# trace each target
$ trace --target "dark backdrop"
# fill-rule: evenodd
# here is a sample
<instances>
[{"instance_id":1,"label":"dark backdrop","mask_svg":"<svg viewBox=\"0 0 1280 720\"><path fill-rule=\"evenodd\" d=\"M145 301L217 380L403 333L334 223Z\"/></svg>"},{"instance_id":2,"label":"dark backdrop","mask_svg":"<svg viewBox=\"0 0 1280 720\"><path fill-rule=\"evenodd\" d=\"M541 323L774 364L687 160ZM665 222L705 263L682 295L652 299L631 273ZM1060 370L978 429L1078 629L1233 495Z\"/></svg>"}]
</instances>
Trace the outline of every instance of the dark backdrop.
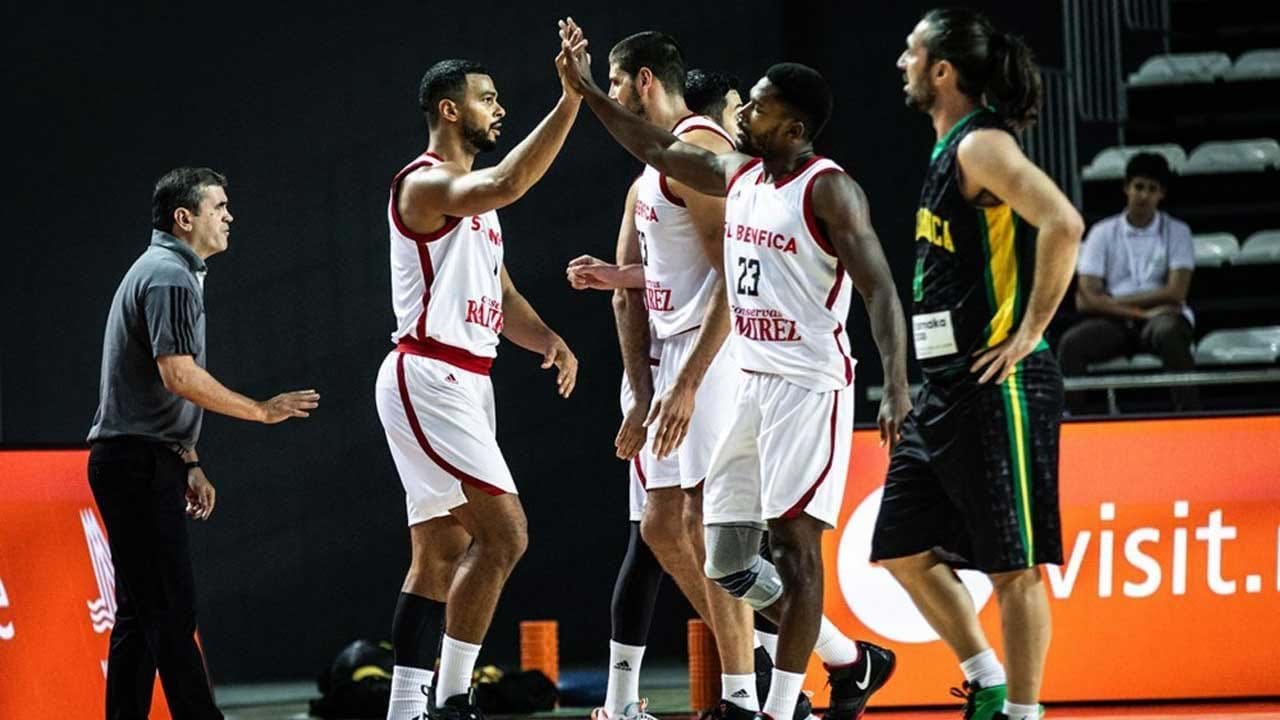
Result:
<instances>
[{"instance_id":1,"label":"dark backdrop","mask_svg":"<svg viewBox=\"0 0 1280 720\"><path fill-rule=\"evenodd\" d=\"M324 403L311 419L268 428L209 415L199 449L220 494L212 522L192 525L203 637L217 682L310 676L352 637L384 637L408 555L402 494L375 413L371 387L393 326L388 299L386 188L392 174L426 145L415 89L425 67L443 57L466 56L488 64L507 110L505 148L526 134L555 101L555 18L569 11L588 29L601 78L608 46L632 31L663 28L682 40L690 65L731 71L750 85L772 61L810 62L827 75L837 96L835 115L818 149L843 163L865 187L900 290L908 288L914 201L933 136L924 117L904 109L895 59L925 3L648 3L627 8L477 1L453 4L417 2L355 8L350 3L153 5L90 3L11 6L4 26L9 96L4 250L0 286L5 311L0 353L0 437L7 443L81 443L96 404L101 332L114 287L149 237L149 198L154 179L175 165L209 165L227 174L235 222L230 251L211 260L206 294L210 370L228 386L260 398L288 389L317 387ZM626 185L639 169L584 110L563 152L543 181L502 215L510 274L543 317L567 339L582 361L578 391L563 402L534 356L506 344L493 372L502 442L530 519L531 549L512 577L487 642L485 661L515 662L518 619L559 618L563 663L598 662L607 657L608 601L626 534L626 468L612 457L620 368L608 297L571 292L563 280L564 263L581 252L610 256ZM1057 3L981 3L1048 53L1057 52ZM654 626L651 657L681 658L686 606L668 582ZM849 323L861 387L880 383L881 367L857 300ZM874 420L874 405L860 404L859 420Z\"/></svg>"}]
</instances>

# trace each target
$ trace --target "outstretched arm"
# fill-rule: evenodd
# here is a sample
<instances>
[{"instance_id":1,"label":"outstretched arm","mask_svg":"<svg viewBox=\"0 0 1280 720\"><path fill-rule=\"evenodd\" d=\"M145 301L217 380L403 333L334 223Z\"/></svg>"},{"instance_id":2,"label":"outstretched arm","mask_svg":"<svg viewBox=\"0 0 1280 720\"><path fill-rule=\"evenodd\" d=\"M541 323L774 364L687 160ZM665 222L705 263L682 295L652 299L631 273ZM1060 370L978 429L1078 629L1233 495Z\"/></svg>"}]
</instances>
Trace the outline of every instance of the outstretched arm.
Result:
<instances>
[{"instance_id":1,"label":"outstretched arm","mask_svg":"<svg viewBox=\"0 0 1280 720\"><path fill-rule=\"evenodd\" d=\"M157 357L156 361L163 384L167 390L207 410L232 417L269 424L275 424L294 417L309 417L309 411L317 408L320 395L313 389L286 392L264 401L255 400L229 389L196 363L192 355L172 354Z\"/></svg>"},{"instance_id":2,"label":"outstretched arm","mask_svg":"<svg viewBox=\"0 0 1280 720\"><path fill-rule=\"evenodd\" d=\"M526 300L515 288L504 266L500 269L503 294L503 324L502 335L517 345L543 356L542 369L548 369L554 365L559 371L557 375L557 386L560 396L568 398L576 384L577 360L562 338L550 329Z\"/></svg>"},{"instance_id":3,"label":"outstretched arm","mask_svg":"<svg viewBox=\"0 0 1280 720\"><path fill-rule=\"evenodd\" d=\"M968 191L985 189L1008 204L1013 211L1038 229L1035 265L1031 292L1024 315L1014 335L979 355L971 369L975 373L982 371L979 381L984 383L994 378L1000 383L1011 373L1018 362L1038 346L1064 295L1075 270L1084 224L1077 210L1051 179L1025 156L1013 137L1000 130L980 130L972 133L960 142L958 158Z\"/></svg>"},{"instance_id":4,"label":"outstretched arm","mask_svg":"<svg viewBox=\"0 0 1280 720\"><path fill-rule=\"evenodd\" d=\"M561 75L583 98L613 137L625 148L644 163L704 194L725 196L727 182L739 168L749 160L748 156L735 152L717 154L679 140L672 134L631 113L608 97L595 83L590 74L590 56L585 52L586 42L581 29L570 19L560 21L562 47L556 63L562 64Z\"/></svg>"},{"instance_id":5,"label":"outstretched arm","mask_svg":"<svg viewBox=\"0 0 1280 720\"><path fill-rule=\"evenodd\" d=\"M815 180L812 193L814 213L854 285L866 304L873 336L881 356L885 386L878 417L882 445L887 444L891 450L900 438L899 429L911 407L906 370L906 329L903 309L881 244L870 221L869 204L860 186L842 171L822 174Z\"/></svg>"},{"instance_id":6,"label":"outstretched arm","mask_svg":"<svg viewBox=\"0 0 1280 720\"><path fill-rule=\"evenodd\" d=\"M620 224L616 253L619 259L617 264L606 262L590 255L582 255L570 261L566 270L567 278L572 288L579 290L593 289L600 290L612 290L624 288L642 289L644 285L643 269L639 249L638 232L635 223L635 203L638 192L639 177L629 187ZM622 261L623 256L634 259L626 262Z\"/></svg>"},{"instance_id":7,"label":"outstretched arm","mask_svg":"<svg viewBox=\"0 0 1280 720\"><path fill-rule=\"evenodd\" d=\"M581 102L580 94L567 85L562 78L563 95L549 114L495 166L476 170L467 170L451 162L415 171L404 178L398 191L397 210L412 229L421 232L430 232L442 226L445 217L462 217L482 213L509 205L524 195L545 173L560 150L575 119ZM484 102L497 102L494 96L484 98Z\"/></svg>"},{"instance_id":8,"label":"outstretched arm","mask_svg":"<svg viewBox=\"0 0 1280 720\"><path fill-rule=\"evenodd\" d=\"M575 290L589 290L642 289L644 285L643 267L638 263L620 265L609 263L589 255L583 255L570 261L567 271L569 283Z\"/></svg>"}]
</instances>

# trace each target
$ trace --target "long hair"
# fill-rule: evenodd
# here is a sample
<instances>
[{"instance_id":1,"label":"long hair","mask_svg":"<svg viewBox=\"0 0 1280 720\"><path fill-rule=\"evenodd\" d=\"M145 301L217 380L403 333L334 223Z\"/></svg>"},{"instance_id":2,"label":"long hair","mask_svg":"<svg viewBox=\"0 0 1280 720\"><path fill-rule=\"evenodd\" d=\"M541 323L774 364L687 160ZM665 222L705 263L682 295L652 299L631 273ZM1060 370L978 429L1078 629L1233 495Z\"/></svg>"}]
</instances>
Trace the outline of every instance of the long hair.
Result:
<instances>
[{"instance_id":1,"label":"long hair","mask_svg":"<svg viewBox=\"0 0 1280 720\"><path fill-rule=\"evenodd\" d=\"M1020 131L1032 126L1039 116L1042 94L1041 78L1033 53L1021 38L997 30L984 15L967 8L942 8L929 11L924 17L930 29L923 41L931 62L946 60L958 71L958 90L976 102L991 106L1011 130Z\"/></svg>"}]
</instances>

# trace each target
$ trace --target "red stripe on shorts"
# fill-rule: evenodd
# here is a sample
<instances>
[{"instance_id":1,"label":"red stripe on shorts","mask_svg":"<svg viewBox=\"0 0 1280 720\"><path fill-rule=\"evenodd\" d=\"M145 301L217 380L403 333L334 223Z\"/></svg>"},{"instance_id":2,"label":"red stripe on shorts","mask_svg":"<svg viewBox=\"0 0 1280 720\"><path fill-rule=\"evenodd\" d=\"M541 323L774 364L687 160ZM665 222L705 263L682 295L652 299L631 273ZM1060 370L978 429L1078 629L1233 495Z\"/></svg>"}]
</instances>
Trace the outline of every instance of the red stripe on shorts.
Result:
<instances>
[{"instance_id":1,"label":"red stripe on shorts","mask_svg":"<svg viewBox=\"0 0 1280 720\"><path fill-rule=\"evenodd\" d=\"M830 421L830 434L829 441L830 447L828 461L814 484L809 488L795 505L783 514L781 518L790 519L799 516L812 499L813 496L829 474L834 459L835 437L839 396L838 392L832 392L833 398L833 406Z\"/></svg>"},{"instance_id":2,"label":"red stripe on shorts","mask_svg":"<svg viewBox=\"0 0 1280 720\"><path fill-rule=\"evenodd\" d=\"M638 478L642 487L647 490L647 478L644 473L640 459L638 454L633 460L634 466L636 470Z\"/></svg>"},{"instance_id":3,"label":"red stripe on shorts","mask_svg":"<svg viewBox=\"0 0 1280 720\"><path fill-rule=\"evenodd\" d=\"M405 354L401 353L397 360L397 376L400 395L406 416L418 443L428 457L440 467L460 481L476 487L487 494L495 496L505 494L505 491L468 474L452 465L442 458L431 446L422 429L411 402L406 381L404 367Z\"/></svg>"}]
</instances>

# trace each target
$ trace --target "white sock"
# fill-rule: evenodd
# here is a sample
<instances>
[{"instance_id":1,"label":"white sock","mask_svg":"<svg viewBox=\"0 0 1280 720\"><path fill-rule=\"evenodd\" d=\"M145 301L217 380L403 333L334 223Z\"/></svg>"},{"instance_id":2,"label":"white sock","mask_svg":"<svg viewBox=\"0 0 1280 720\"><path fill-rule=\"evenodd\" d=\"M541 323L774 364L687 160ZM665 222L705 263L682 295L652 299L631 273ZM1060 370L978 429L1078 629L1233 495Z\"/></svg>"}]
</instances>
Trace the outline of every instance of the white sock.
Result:
<instances>
[{"instance_id":1,"label":"white sock","mask_svg":"<svg viewBox=\"0 0 1280 720\"><path fill-rule=\"evenodd\" d=\"M620 718L626 706L639 700L639 674L645 647L628 645L611 641L608 678L604 710L610 718Z\"/></svg>"},{"instance_id":2,"label":"white sock","mask_svg":"<svg viewBox=\"0 0 1280 720\"><path fill-rule=\"evenodd\" d=\"M776 657L778 638L777 634L769 633L758 630L754 630L754 636L757 644L765 649L771 659Z\"/></svg>"},{"instance_id":3,"label":"white sock","mask_svg":"<svg viewBox=\"0 0 1280 720\"><path fill-rule=\"evenodd\" d=\"M435 704L442 707L447 699L456 695L467 694L471 687L472 674L481 646L457 640L445 634L443 641L440 666L435 693Z\"/></svg>"},{"instance_id":4,"label":"white sock","mask_svg":"<svg viewBox=\"0 0 1280 720\"><path fill-rule=\"evenodd\" d=\"M745 674L722 674L722 698L741 708L752 711L759 711L759 702L756 694L755 673Z\"/></svg>"},{"instance_id":5,"label":"white sock","mask_svg":"<svg viewBox=\"0 0 1280 720\"><path fill-rule=\"evenodd\" d=\"M988 649L961 662L960 666L967 682L979 684L983 689L1006 684L1006 674L993 649Z\"/></svg>"},{"instance_id":6,"label":"white sock","mask_svg":"<svg viewBox=\"0 0 1280 720\"><path fill-rule=\"evenodd\" d=\"M1039 720L1040 716L1040 709L1038 704L1034 705L1023 705L1010 702L1006 699L1004 702L1002 712L1011 720Z\"/></svg>"},{"instance_id":7,"label":"white sock","mask_svg":"<svg viewBox=\"0 0 1280 720\"><path fill-rule=\"evenodd\" d=\"M858 649L854 641L843 634L823 615L817 641L814 649L825 665L832 667L839 667L854 663L858 658Z\"/></svg>"},{"instance_id":8,"label":"white sock","mask_svg":"<svg viewBox=\"0 0 1280 720\"><path fill-rule=\"evenodd\" d=\"M793 717L796 703L803 688L804 674L784 671L775 667L772 672L772 681L763 712L776 720L788 720Z\"/></svg>"},{"instance_id":9,"label":"white sock","mask_svg":"<svg viewBox=\"0 0 1280 720\"><path fill-rule=\"evenodd\" d=\"M434 672L419 668L397 665L393 667L393 672L389 706L386 720L418 720L426 708Z\"/></svg>"}]
</instances>

